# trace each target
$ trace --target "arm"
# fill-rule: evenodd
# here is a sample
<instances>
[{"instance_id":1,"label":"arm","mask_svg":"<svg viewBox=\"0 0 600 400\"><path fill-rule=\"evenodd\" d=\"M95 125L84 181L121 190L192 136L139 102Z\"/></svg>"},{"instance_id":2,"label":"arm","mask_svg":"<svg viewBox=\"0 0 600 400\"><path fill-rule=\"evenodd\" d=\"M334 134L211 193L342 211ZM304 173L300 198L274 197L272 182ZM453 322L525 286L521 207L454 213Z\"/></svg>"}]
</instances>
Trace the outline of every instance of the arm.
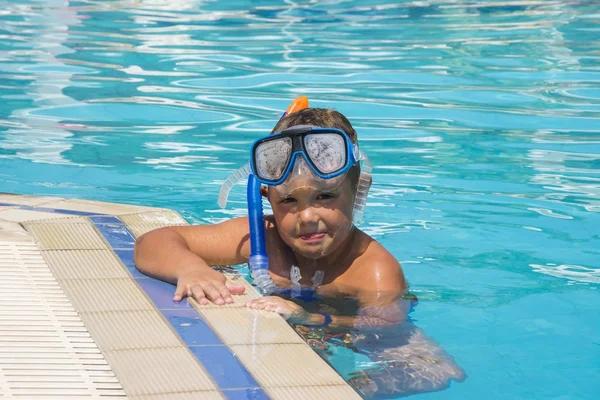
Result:
<instances>
[{"instance_id":1,"label":"arm","mask_svg":"<svg viewBox=\"0 0 600 400\"><path fill-rule=\"evenodd\" d=\"M327 325L327 329L346 331L353 329L364 331L374 330L380 333L383 329L396 327L405 321L410 307L410 302L402 298L407 287L401 267L397 260L377 244L382 251L375 251L376 256L362 259L359 265L353 267L337 285L345 293L358 300L360 309L357 316L345 316L331 315L331 322ZM269 296L251 300L247 307L280 313L288 322L307 325L322 325L325 321L325 316L318 313L310 313L294 302L274 296Z\"/></svg>"},{"instance_id":2,"label":"arm","mask_svg":"<svg viewBox=\"0 0 600 400\"><path fill-rule=\"evenodd\" d=\"M246 218L237 218L215 225L191 226L175 226L158 229L147 233L138 238L135 245L134 259L137 267L141 272L165 281L177 284L174 300L179 301L187 295L191 295L202 304L208 303L207 298L218 304L232 301L230 293L241 294L245 287L228 282L220 272L214 270L209 266L237 264L247 261L249 252L248 231L248 222Z\"/></svg>"},{"instance_id":3,"label":"arm","mask_svg":"<svg viewBox=\"0 0 600 400\"><path fill-rule=\"evenodd\" d=\"M352 293L352 297L358 299L359 309L356 316L345 316L331 315L331 322L328 326L329 329L345 331L352 329L357 329L363 332L372 331L380 332L387 328L392 328L405 322L410 308L410 301L402 297L407 287L403 272L398 261L386 252L386 257L379 253L377 258L366 262L362 262L363 266L345 280L351 285L346 292ZM310 324L319 324L324 322L325 316L318 314L310 314Z\"/></svg>"},{"instance_id":4,"label":"arm","mask_svg":"<svg viewBox=\"0 0 600 400\"><path fill-rule=\"evenodd\" d=\"M405 322L410 308L410 301L403 298L407 286L401 266L395 258L379 245L374 243L383 250L375 253L376 257L372 256L361 262L361 267L350 277L349 281L354 283L352 290L359 303L359 310L357 316L332 316L332 322L329 326L333 329L358 329L362 331L374 330L379 331L386 328L391 328Z\"/></svg>"}]
</instances>

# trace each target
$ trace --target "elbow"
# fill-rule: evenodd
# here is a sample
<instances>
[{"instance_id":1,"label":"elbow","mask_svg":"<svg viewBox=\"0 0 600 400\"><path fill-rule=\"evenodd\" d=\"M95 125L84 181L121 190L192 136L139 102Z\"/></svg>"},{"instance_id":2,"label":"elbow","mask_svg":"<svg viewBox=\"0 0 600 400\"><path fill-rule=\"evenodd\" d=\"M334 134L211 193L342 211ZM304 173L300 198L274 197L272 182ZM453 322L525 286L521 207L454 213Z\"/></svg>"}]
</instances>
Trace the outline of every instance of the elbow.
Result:
<instances>
[{"instance_id":1,"label":"elbow","mask_svg":"<svg viewBox=\"0 0 600 400\"><path fill-rule=\"evenodd\" d=\"M180 243L187 247L186 243L179 233L171 227L162 227L145 233L137 238L134 245L134 260L137 265L143 264L145 260L154 259L156 255L162 252L160 249L165 246L167 247L171 246L175 243Z\"/></svg>"},{"instance_id":2,"label":"elbow","mask_svg":"<svg viewBox=\"0 0 600 400\"><path fill-rule=\"evenodd\" d=\"M360 317L355 320L354 324L354 328L363 332L382 333L388 331L394 331L406 321L406 319L385 319L378 317Z\"/></svg>"},{"instance_id":3,"label":"elbow","mask_svg":"<svg viewBox=\"0 0 600 400\"><path fill-rule=\"evenodd\" d=\"M392 318L380 319L380 326L384 329L391 329L396 328L400 326L406 322L407 318L405 317L398 317L396 318Z\"/></svg>"},{"instance_id":4,"label":"elbow","mask_svg":"<svg viewBox=\"0 0 600 400\"><path fill-rule=\"evenodd\" d=\"M140 254L141 251L142 253L144 249L144 245L147 240L147 238L151 235L153 231L152 231L145 233L140 236L135 240L134 247L134 261L136 257L136 256Z\"/></svg>"},{"instance_id":5,"label":"elbow","mask_svg":"<svg viewBox=\"0 0 600 400\"><path fill-rule=\"evenodd\" d=\"M148 233L147 233L138 237L135 242L134 247L134 251L133 258L135 267L139 270L143 272L141 268L140 269L140 265L143 265L143 255L145 251L144 247L144 243L146 240Z\"/></svg>"},{"instance_id":6,"label":"elbow","mask_svg":"<svg viewBox=\"0 0 600 400\"><path fill-rule=\"evenodd\" d=\"M160 232L166 228L160 228L155 230L150 231L143 234L137 238L134 244L134 262L137 269L143 272L144 261L148 258L148 254L152 252L155 247L155 243L162 240L160 236L164 235Z\"/></svg>"}]
</instances>

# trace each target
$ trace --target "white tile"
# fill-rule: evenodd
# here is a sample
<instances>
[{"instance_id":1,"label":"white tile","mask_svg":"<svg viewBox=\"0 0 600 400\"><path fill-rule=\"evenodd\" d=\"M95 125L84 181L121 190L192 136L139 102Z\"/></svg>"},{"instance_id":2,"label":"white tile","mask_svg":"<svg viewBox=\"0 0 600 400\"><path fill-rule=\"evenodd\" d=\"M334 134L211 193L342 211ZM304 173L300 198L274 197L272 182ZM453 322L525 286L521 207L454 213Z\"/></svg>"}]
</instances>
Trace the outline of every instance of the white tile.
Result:
<instances>
[{"instance_id":1,"label":"white tile","mask_svg":"<svg viewBox=\"0 0 600 400\"><path fill-rule=\"evenodd\" d=\"M265 391L272 400L295 400L299 399L322 400L359 400L362 398L348 385L337 385L335 386L316 386L300 387L296 386L290 387L277 387L265 388Z\"/></svg>"},{"instance_id":2,"label":"white tile","mask_svg":"<svg viewBox=\"0 0 600 400\"><path fill-rule=\"evenodd\" d=\"M226 345L245 344L291 343L305 343L302 339L288 324L279 314L271 312L253 310L245 308L225 308L221 309L215 308L198 309L202 316L223 341Z\"/></svg>"},{"instance_id":3,"label":"white tile","mask_svg":"<svg viewBox=\"0 0 600 400\"><path fill-rule=\"evenodd\" d=\"M342 377L334 370L306 344L268 344L246 345L235 345L229 346L236 356L252 374L263 387L298 386L313 386L342 385L346 384Z\"/></svg>"},{"instance_id":4,"label":"white tile","mask_svg":"<svg viewBox=\"0 0 600 400\"><path fill-rule=\"evenodd\" d=\"M22 226L15 222L4 221L0 220L0 242L21 242L25 241L33 243L34 239Z\"/></svg>"},{"instance_id":5,"label":"white tile","mask_svg":"<svg viewBox=\"0 0 600 400\"><path fill-rule=\"evenodd\" d=\"M54 197L36 196L20 195L16 194L4 193L0 193L0 203L7 203L24 205L33 206L37 206L43 203L51 201L62 200L59 198Z\"/></svg>"},{"instance_id":6,"label":"white tile","mask_svg":"<svg viewBox=\"0 0 600 400\"><path fill-rule=\"evenodd\" d=\"M74 223L56 223L34 222L25 222L24 226L38 241L41 248L45 250L71 250L75 249L84 250L92 250L96 249L101 250L108 249L107 243L103 240L90 222L85 219L80 222ZM67 218L65 221L72 220Z\"/></svg>"},{"instance_id":7,"label":"white tile","mask_svg":"<svg viewBox=\"0 0 600 400\"><path fill-rule=\"evenodd\" d=\"M43 204L43 207L69 210L112 215L118 215L138 212L148 210L148 207L135 206L123 204L109 203L80 200L61 200L57 201L53 201Z\"/></svg>"},{"instance_id":8,"label":"white tile","mask_svg":"<svg viewBox=\"0 0 600 400\"><path fill-rule=\"evenodd\" d=\"M55 213L34 211L32 210L24 210L16 208L0 210L0 219L8 221L19 222L38 220L53 219L73 217L69 215Z\"/></svg>"}]
</instances>

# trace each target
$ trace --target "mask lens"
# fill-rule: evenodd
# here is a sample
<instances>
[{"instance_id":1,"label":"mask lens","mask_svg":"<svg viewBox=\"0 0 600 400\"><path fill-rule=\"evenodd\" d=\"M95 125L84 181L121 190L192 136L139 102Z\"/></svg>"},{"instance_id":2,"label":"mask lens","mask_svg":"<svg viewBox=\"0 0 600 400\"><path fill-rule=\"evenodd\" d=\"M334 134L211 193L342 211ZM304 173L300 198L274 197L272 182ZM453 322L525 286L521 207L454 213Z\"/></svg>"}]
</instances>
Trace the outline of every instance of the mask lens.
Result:
<instances>
[{"instance_id":1,"label":"mask lens","mask_svg":"<svg viewBox=\"0 0 600 400\"><path fill-rule=\"evenodd\" d=\"M347 160L345 137L335 133L307 134L304 139L304 144L306 152L308 156L316 168L323 174L330 174L338 171L344 168Z\"/></svg>"},{"instance_id":2,"label":"mask lens","mask_svg":"<svg viewBox=\"0 0 600 400\"><path fill-rule=\"evenodd\" d=\"M275 140L267 141L258 145L255 150L255 167L259 178L271 181L275 181L280 179L284 173L292 152L292 142L290 138L281 138Z\"/></svg>"},{"instance_id":3,"label":"mask lens","mask_svg":"<svg viewBox=\"0 0 600 400\"><path fill-rule=\"evenodd\" d=\"M344 180L347 174L342 174L330 179L323 179L316 175L312 167L305 161L303 157L296 157L292 168L289 175L283 183L272 187L279 198L286 198L297 190L305 188L322 192L330 192L336 190Z\"/></svg>"}]
</instances>

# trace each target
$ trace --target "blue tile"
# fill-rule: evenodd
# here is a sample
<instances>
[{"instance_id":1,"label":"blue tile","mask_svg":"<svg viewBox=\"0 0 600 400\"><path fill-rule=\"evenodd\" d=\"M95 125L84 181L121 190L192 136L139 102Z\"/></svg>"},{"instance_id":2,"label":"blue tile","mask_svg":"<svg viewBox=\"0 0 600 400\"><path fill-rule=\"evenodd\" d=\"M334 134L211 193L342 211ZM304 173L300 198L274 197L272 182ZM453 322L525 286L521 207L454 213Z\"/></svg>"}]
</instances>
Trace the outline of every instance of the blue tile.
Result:
<instances>
[{"instance_id":1,"label":"blue tile","mask_svg":"<svg viewBox=\"0 0 600 400\"><path fill-rule=\"evenodd\" d=\"M132 276L134 278L143 278L147 277L135 267L134 258L134 253L133 249L117 249L113 250L120 259Z\"/></svg>"},{"instance_id":2,"label":"blue tile","mask_svg":"<svg viewBox=\"0 0 600 400\"><path fill-rule=\"evenodd\" d=\"M110 244L112 248L134 248L135 240L131 234L123 224L119 223L120 224L99 224L95 225L102 234Z\"/></svg>"},{"instance_id":3,"label":"blue tile","mask_svg":"<svg viewBox=\"0 0 600 400\"><path fill-rule=\"evenodd\" d=\"M79 216L85 216L104 215L100 213L87 212L83 211L70 210L51 208L42 207L28 206L21 206L21 209L34 211L43 212L63 214Z\"/></svg>"},{"instance_id":4,"label":"blue tile","mask_svg":"<svg viewBox=\"0 0 600 400\"><path fill-rule=\"evenodd\" d=\"M223 345L221 341L211 329L204 321L197 311L185 309L179 309L175 310L160 310L188 346L195 345Z\"/></svg>"},{"instance_id":5,"label":"blue tile","mask_svg":"<svg viewBox=\"0 0 600 400\"><path fill-rule=\"evenodd\" d=\"M94 216L88 218L95 224L122 224L122 223L117 217L111 216Z\"/></svg>"},{"instance_id":6,"label":"blue tile","mask_svg":"<svg viewBox=\"0 0 600 400\"><path fill-rule=\"evenodd\" d=\"M180 302L176 302L172 300L176 287L172 284L151 278L139 278L135 280L143 289L154 303L158 309L192 309L192 306L188 302L186 298Z\"/></svg>"},{"instance_id":7,"label":"blue tile","mask_svg":"<svg viewBox=\"0 0 600 400\"><path fill-rule=\"evenodd\" d=\"M51 212L62 214L78 216L88 216L103 215L103 214L96 212L88 212L72 210L59 209L47 208L37 208L36 210L38 211Z\"/></svg>"},{"instance_id":8,"label":"blue tile","mask_svg":"<svg viewBox=\"0 0 600 400\"><path fill-rule=\"evenodd\" d=\"M99 213L95 213L82 211L59 209L26 205L0 202L0 206L18 206L20 209L34 211L52 213L64 214L82 216L100 216L105 214Z\"/></svg>"},{"instance_id":9,"label":"blue tile","mask_svg":"<svg viewBox=\"0 0 600 400\"><path fill-rule=\"evenodd\" d=\"M222 392L228 400L270 400L269 396L261 389L255 388L251 388L247 389L227 390L222 390Z\"/></svg>"},{"instance_id":10,"label":"blue tile","mask_svg":"<svg viewBox=\"0 0 600 400\"><path fill-rule=\"evenodd\" d=\"M251 388L257 388L260 386L245 368L234 356L226 346L189 346L190 350L194 353L200 362L209 373L220 388L220 389Z\"/></svg>"}]
</instances>

